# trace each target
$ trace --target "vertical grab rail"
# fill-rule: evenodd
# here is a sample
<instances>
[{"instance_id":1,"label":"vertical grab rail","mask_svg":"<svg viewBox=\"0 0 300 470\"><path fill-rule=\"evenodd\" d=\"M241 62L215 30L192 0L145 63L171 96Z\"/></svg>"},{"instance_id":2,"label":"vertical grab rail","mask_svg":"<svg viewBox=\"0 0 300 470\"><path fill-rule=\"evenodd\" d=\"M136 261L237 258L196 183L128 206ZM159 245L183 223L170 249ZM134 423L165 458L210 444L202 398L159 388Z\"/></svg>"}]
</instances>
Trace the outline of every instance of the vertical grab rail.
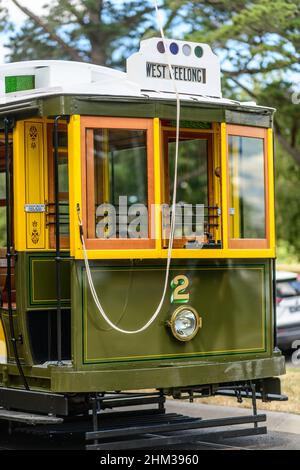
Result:
<instances>
[{"instance_id":1,"label":"vertical grab rail","mask_svg":"<svg viewBox=\"0 0 300 470\"><path fill-rule=\"evenodd\" d=\"M63 116L56 116L54 122L54 177L55 189L54 193L55 199L55 246L56 254L55 258L56 264L56 285L57 307L57 364L60 365L62 364L62 333L61 310L61 305L62 301L61 296L61 261L60 238L60 220L59 197L59 173L58 169L59 165L59 154L58 149L59 145L58 140L58 121Z\"/></svg>"},{"instance_id":2,"label":"vertical grab rail","mask_svg":"<svg viewBox=\"0 0 300 470\"><path fill-rule=\"evenodd\" d=\"M273 304L273 349L277 349L277 312L276 291L276 261L274 258L272 261L272 274L273 300L272 298Z\"/></svg>"},{"instance_id":3,"label":"vertical grab rail","mask_svg":"<svg viewBox=\"0 0 300 470\"><path fill-rule=\"evenodd\" d=\"M18 370L24 386L27 391L29 388L20 360L17 347L17 340L15 336L15 332L13 316L12 299L11 271L11 259L14 255L12 252L12 224L11 209L12 205L11 184L11 169L10 165L11 161L10 157L9 140L9 132L10 122L8 118L4 118L5 147L6 177L6 239L7 251L6 255L7 261L7 278L6 282L8 306L9 325L11 340L13 347L14 356Z\"/></svg>"}]
</instances>

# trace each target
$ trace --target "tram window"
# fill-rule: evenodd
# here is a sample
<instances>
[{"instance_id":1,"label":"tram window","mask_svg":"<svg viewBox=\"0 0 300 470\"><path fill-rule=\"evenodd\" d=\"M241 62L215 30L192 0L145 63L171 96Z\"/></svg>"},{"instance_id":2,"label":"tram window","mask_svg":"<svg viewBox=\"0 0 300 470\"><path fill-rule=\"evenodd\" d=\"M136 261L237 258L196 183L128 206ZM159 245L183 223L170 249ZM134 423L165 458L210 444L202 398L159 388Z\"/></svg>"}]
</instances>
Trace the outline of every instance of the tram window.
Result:
<instances>
[{"instance_id":1,"label":"tram window","mask_svg":"<svg viewBox=\"0 0 300 470\"><path fill-rule=\"evenodd\" d=\"M175 237L173 244L174 248L193 248L220 247L220 244L216 242L216 229L219 225L219 215L214 201L213 180L213 174L212 136L207 134L199 134L186 131L182 131L179 146L177 181L176 212L178 218L176 222ZM175 145L175 133L167 130L164 134L165 162L165 202L171 207L173 197L174 183ZM168 246L169 219L163 218L164 247ZM203 216L198 216L200 209Z\"/></svg>"},{"instance_id":2,"label":"tram window","mask_svg":"<svg viewBox=\"0 0 300 470\"><path fill-rule=\"evenodd\" d=\"M201 204L208 205L208 141L205 139L181 139L179 147L178 172L177 195L177 202L185 204ZM169 141L168 149L170 184L170 189L169 200L172 201L174 186L174 175L175 153L175 143L173 140Z\"/></svg>"},{"instance_id":3,"label":"tram window","mask_svg":"<svg viewBox=\"0 0 300 470\"><path fill-rule=\"evenodd\" d=\"M229 172L229 196L230 238L233 240L249 240L251 245L251 240L267 240L267 219L265 181L266 181L265 162L265 141L264 130L251 130L247 136L247 131L241 127L236 131L242 135L231 135L229 129L228 144Z\"/></svg>"},{"instance_id":4,"label":"tram window","mask_svg":"<svg viewBox=\"0 0 300 470\"><path fill-rule=\"evenodd\" d=\"M95 234L96 238L110 237L123 238L123 235L119 227L118 220L115 229L110 235L108 226L103 224L104 217L102 211L98 209L104 204L110 204L115 208L117 217L122 211L122 198L126 198L128 205L139 204L143 205L147 208L148 204L147 189L147 154L146 131L142 130L108 129L95 129L93 133L94 163L95 224ZM146 238L148 235L148 218L145 231L145 227L137 226L137 232L140 233L140 238ZM128 216L128 225L131 223L134 216Z\"/></svg>"},{"instance_id":5,"label":"tram window","mask_svg":"<svg viewBox=\"0 0 300 470\"><path fill-rule=\"evenodd\" d=\"M117 206L120 198L126 196L129 204L143 204L147 207L147 155L146 130L102 129L98 129L94 131L94 156L95 174L94 178L95 198L96 207L103 203L107 203Z\"/></svg>"},{"instance_id":6,"label":"tram window","mask_svg":"<svg viewBox=\"0 0 300 470\"><path fill-rule=\"evenodd\" d=\"M0 168L0 249L2 246L2 248L6 246L6 194L5 187L6 189L5 178L5 170L4 172L2 168Z\"/></svg>"},{"instance_id":7,"label":"tram window","mask_svg":"<svg viewBox=\"0 0 300 470\"><path fill-rule=\"evenodd\" d=\"M60 124L58 132L58 154L59 160L58 167L59 189L60 226L60 232L61 248L69 248L69 200L68 165L68 145L67 130L65 124ZM53 131L53 124L48 124L48 136L49 174L49 212L48 221L50 229L50 248L55 248L55 204L54 169L54 154Z\"/></svg>"},{"instance_id":8,"label":"tram window","mask_svg":"<svg viewBox=\"0 0 300 470\"><path fill-rule=\"evenodd\" d=\"M5 142L4 137L2 134L0 137L0 248L6 248L6 171L5 148ZM12 153L12 146L11 135L9 141L10 152ZM12 175L11 176L11 185L13 184ZM3 254L0 253L1 258Z\"/></svg>"},{"instance_id":9,"label":"tram window","mask_svg":"<svg viewBox=\"0 0 300 470\"><path fill-rule=\"evenodd\" d=\"M108 119L112 127L100 126L100 122L104 124L106 119L98 118L93 120L95 127L87 126L85 130L86 142L86 195L87 229L88 239L93 240L95 248L101 246L109 248L134 245L144 247L154 246L154 242L149 238L149 218L154 198L153 181L152 131L149 120L134 120ZM134 124L141 124L140 128Z\"/></svg>"}]
</instances>

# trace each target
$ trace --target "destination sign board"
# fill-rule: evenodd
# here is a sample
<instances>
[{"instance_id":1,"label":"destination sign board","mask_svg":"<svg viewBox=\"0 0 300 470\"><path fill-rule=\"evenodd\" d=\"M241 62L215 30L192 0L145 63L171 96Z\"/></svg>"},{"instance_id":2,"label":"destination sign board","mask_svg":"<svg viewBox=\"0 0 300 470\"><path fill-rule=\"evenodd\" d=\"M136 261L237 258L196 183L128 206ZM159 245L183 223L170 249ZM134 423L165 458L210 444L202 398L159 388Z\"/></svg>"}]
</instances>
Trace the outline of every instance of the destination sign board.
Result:
<instances>
[{"instance_id":1,"label":"destination sign board","mask_svg":"<svg viewBox=\"0 0 300 470\"><path fill-rule=\"evenodd\" d=\"M129 80L136 82L141 86L141 90L145 90L163 92L174 92L174 86L172 82L168 59L170 63L178 92L184 94L221 98L221 84L220 63L218 58L207 44L203 44L185 41L169 40L164 43L161 38L152 38L141 42L139 52L132 55L127 61L127 73Z\"/></svg>"},{"instance_id":2,"label":"destination sign board","mask_svg":"<svg viewBox=\"0 0 300 470\"><path fill-rule=\"evenodd\" d=\"M206 83L206 69L202 68L191 67L181 66L172 66L173 73L175 80L201 83ZM147 62L146 65L146 78L153 78L172 79L171 74L168 65L164 64L160 64Z\"/></svg>"}]
</instances>

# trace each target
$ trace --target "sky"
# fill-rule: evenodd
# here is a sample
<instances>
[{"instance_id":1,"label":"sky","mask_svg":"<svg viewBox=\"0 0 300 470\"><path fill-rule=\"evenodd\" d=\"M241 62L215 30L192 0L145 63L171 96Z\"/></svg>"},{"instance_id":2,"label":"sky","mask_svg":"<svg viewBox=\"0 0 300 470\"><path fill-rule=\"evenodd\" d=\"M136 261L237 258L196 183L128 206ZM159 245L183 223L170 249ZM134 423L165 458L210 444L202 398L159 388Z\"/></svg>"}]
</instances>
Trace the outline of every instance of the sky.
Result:
<instances>
[{"instance_id":1,"label":"sky","mask_svg":"<svg viewBox=\"0 0 300 470\"><path fill-rule=\"evenodd\" d=\"M13 18L16 28L20 27L22 23L27 17L15 6L11 0L1 0L1 3L7 7L9 11L10 18ZM51 4L51 0L19 0L19 3L28 8L36 14L41 14L43 10L43 5L47 4ZM4 62L4 58L8 51L5 49L4 45L6 42L5 34L0 34L0 63ZM117 4L124 0L114 0L114 1ZM160 5L160 0L158 2Z\"/></svg>"},{"instance_id":2,"label":"sky","mask_svg":"<svg viewBox=\"0 0 300 470\"><path fill-rule=\"evenodd\" d=\"M26 17L13 3L11 0L2 0L2 4L8 8L10 18L14 18L13 19L17 29L20 26ZM33 11L34 13L39 14L42 12L42 6L46 3L50 4L51 0L20 0L20 4L27 7ZM0 34L0 63L4 62L4 58L7 51L4 46L6 41L5 34Z\"/></svg>"}]
</instances>

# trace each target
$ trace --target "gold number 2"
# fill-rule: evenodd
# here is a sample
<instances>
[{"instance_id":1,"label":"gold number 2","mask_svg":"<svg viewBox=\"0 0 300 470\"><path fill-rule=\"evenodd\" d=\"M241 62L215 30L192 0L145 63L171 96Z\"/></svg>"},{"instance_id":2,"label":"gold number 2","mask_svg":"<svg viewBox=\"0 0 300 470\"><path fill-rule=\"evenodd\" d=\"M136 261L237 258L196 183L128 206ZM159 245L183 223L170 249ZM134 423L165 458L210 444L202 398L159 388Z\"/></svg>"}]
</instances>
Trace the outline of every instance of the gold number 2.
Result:
<instances>
[{"instance_id":1,"label":"gold number 2","mask_svg":"<svg viewBox=\"0 0 300 470\"><path fill-rule=\"evenodd\" d=\"M190 296L189 292L186 292L189 286L189 279L184 275L177 275L171 282L171 289L173 289L173 292L171 296L171 303L176 304L181 304L188 303L189 301Z\"/></svg>"}]
</instances>

